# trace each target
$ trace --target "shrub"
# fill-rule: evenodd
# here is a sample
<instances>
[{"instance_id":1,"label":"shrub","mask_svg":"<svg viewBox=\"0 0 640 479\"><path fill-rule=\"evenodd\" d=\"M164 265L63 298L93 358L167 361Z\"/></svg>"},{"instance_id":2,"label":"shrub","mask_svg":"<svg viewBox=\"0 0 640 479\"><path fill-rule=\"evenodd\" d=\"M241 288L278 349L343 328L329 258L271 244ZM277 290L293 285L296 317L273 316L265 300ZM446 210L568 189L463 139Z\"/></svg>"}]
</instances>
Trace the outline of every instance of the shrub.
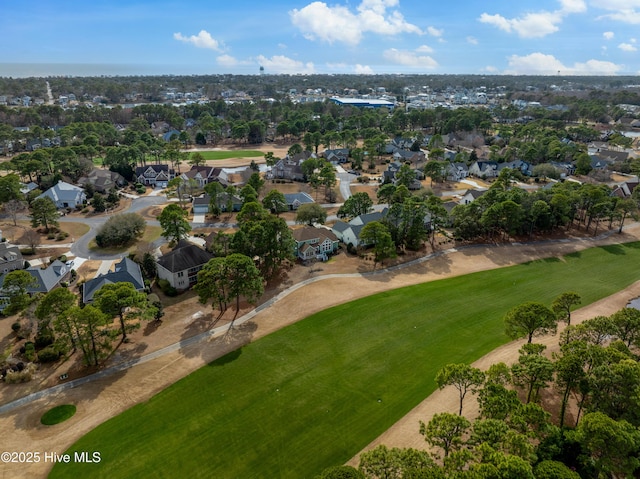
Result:
<instances>
[{"instance_id":1,"label":"shrub","mask_svg":"<svg viewBox=\"0 0 640 479\"><path fill-rule=\"evenodd\" d=\"M46 347L54 343L55 338L53 333L49 327L42 327L38 332L35 339L35 346L39 349Z\"/></svg>"},{"instance_id":2,"label":"shrub","mask_svg":"<svg viewBox=\"0 0 640 479\"><path fill-rule=\"evenodd\" d=\"M5 377L5 382L9 384L14 384L26 382L31 381L37 367L32 363L31 363L25 367L24 364L21 369L15 370L8 370Z\"/></svg>"},{"instance_id":3,"label":"shrub","mask_svg":"<svg viewBox=\"0 0 640 479\"><path fill-rule=\"evenodd\" d=\"M67 262L67 258L66 255L62 255L57 258L62 262L65 263Z\"/></svg>"},{"instance_id":4,"label":"shrub","mask_svg":"<svg viewBox=\"0 0 640 479\"><path fill-rule=\"evenodd\" d=\"M159 279L158 281L158 285L162 291L166 296L172 297L177 296L178 293L176 289L172 286L171 285L168 280L164 279Z\"/></svg>"},{"instance_id":5,"label":"shrub","mask_svg":"<svg viewBox=\"0 0 640 479\"><path fill-rule=\"evenodd\" d=\"M17 321L13 323L11 327L12 331L17 334L20 330L22 326L21 326L20 322L17 322Z\"/></svg>"},{"instance_id":6,"label":"shrub","mask_svg":"<svg viewBox=\"0 0 640 479\"><path fill-rule=\"evenodd\" d=\"M40 362L44 363L57 361L59 359L60 355L59 351L52 345L50 345L38 352L38 358Z\"/></svg>"},{"instance_id":7,"label":"shrub","mask_svg":"<svg viewBox=\"0 0 640 479\"><path fill-rule=\"evenodd\" d=\"M33 362L34 361L36 356L35 351L35 346L33 342L27 342L25 345L25 350L24 355L27 360L31 362Z\"/></svg>"},{"instance_id":8,"label":"shrub","mask_svg":"<svg viewBox=\"0 0 640 479\"><path fill-rule=\"evenodd\" d=\"M139 214L133 213L126 213L113 216L99 229L96 238L96 242L99 247L116 247L123 246L130 243L143 234L146 226L146 221Z\"/></svg>"},{"instance_id":9,"label":"shrub","mask_svg":"<svg viewBox=\"0 0 640 479\"><path fill-rule=\"evenodd\" d=\"M54 233L50 233L47 235L47 239L52 240L54 240L56 236Z\"/></svg>"}]
</instances>

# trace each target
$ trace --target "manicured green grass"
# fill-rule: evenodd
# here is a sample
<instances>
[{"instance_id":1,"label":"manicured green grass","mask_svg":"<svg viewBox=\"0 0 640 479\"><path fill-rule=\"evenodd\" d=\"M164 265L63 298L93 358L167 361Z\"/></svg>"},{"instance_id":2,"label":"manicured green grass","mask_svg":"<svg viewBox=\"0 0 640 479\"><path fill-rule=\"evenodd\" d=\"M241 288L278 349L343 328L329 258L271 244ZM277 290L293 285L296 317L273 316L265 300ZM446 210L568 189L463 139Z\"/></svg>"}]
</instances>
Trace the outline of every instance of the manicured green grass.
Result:
<instances>
[{"instance_id":1,"label":"manicured green grass","mask_svg":"<svg viewBox=\"0 0 640 479\"><path fill-rule=\"evenodd\" d=\"M408 412L435 389L434 376L443 365L453 362L471 362L507 341L503 331L502 317L509 308L531 299L549 304L556 295L572 289L582 296L584 305L609 295L640 279L640 243L590 249L576 254L389 291L325 310L257 341L197 371L145 402L110 420L79 440L69 451L101 451L101 464L56 464L50 477L136 477L249 478L311 478L328 466L342 464ZM500 249L494 249L496 261L500 261Z\"/></svg>"},{"instance_id":2,"label":"manicured green grass","mask_svg":"<svg viewBox=\"0 0 640 479\"><path fill-rule=\"evenodd\" d=\"M53 425L58 424L65 421L73 416L76 412L76 406L74 405L66 404L64 405L57 406L47 411L41 418L41 423L44 425Z\"/></svg>"},{"instance_id":3,"label":"manicured green grass","mask_svg":"<svg viewBox=\"0 0 640 479\"><path fill-rule=\"evenodd\" d=\"M232 150L230 151L204 151L198 152L207 160L223 160L231 158L249 158L264 157L264 153L260 151L254 150Z\"/></svg>"}]
</instances>

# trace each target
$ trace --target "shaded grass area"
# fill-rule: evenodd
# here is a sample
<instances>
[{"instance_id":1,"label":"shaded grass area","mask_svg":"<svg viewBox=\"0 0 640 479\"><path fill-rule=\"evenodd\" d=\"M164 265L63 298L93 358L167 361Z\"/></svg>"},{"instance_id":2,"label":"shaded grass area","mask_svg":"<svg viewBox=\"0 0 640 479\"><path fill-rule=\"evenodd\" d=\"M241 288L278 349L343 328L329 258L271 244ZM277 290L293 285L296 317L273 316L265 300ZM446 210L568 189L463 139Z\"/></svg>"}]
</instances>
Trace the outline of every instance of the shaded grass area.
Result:
<instances>
[{"instance_id":1,"label":"shaded grass area","mask_svg":"<svg viewBox=\"0 0 640 479\"><path fill-rule=\"evenodd\" d=\"M187 472L189 477L244 478L295 478L312 477L326 467L344 463L436 389L434 377L439 368L450 362L471 362L509 340L504 335L502 317L508 309L530 299L548 304L559 294L572 289L583 297L583 306L620 290L639 279L640 243L589 249L575 254L393 290L328 309L259 340L195 372L150 399L103 424L79 440L69 451L98 450L103 454L101 464L56 464L50 477L72 477L90 473L92 477L178 477Z\"/></svg>"},{"instance_id":2,"label":"shaded grass area","mask_svg":"<svg viewBox=\"0 0 640 479\"><path fill-rule=\"evenodd\" d=\"M67 420L71 418L76 412L76 406L74 405L66 404L64 405L57 406L47 411L41 418L41 423L44 425L53 425L58 424Z\"/></svg>"},{"instance_id":3,"label":"shaded grass area","mask_svg":"<svg viewBox=\"0 0 640 479\"><path fill-rule=\"evenodd\" d=\"M199 153L207 160L223 160L233 158L249 158L264 157L264 152L259 151L255 150L231 150L229 151L200 151ZM193 151L190 155L190 158L194 153Z\"/></svg>"}]
</instances>

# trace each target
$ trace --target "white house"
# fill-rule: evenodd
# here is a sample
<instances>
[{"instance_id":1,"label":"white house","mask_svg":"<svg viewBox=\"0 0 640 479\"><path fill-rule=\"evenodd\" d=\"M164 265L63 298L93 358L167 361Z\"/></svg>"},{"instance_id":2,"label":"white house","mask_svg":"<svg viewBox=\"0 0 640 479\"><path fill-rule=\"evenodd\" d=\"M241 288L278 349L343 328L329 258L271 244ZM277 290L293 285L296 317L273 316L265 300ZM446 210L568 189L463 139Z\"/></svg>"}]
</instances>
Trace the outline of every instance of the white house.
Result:
<instances>
[{"instance_id":1,"label":"white house","mask_svg":"<svg viewBox=\"0 0 640 479\"><path fill-rule=\"evenodd\" d=\"M167 280L173 287L179 290L184 290L190 287L197 282L197 274L212 257L214 256L198 246L185 240L181 240L172 251L160 257L157 261L157 273L159 278Z\"/></svg>"},{"instance_id":2,"label":"white house","mask_svg":"<svg viewBox=\"0 0 640 479\"><path fill-rule=\"evenodd\" d=\"M58 208L74 208L85 203L87 199L84 189L80 187L62 181L50 188L36 198L42 198L47 197L51 199Z\"/></svg>"}]
</instances>

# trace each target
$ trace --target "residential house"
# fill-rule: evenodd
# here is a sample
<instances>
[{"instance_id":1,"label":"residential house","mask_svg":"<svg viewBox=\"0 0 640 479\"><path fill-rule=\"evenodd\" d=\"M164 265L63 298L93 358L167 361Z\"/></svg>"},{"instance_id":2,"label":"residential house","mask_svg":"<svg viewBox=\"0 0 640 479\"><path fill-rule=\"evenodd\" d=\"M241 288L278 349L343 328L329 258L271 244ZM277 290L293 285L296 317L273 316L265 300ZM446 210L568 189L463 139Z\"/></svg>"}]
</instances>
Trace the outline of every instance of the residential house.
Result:
<instances>
[{"instance_id":1,"label":"residential house","mask_svg":"<svg viewBox=\"0 0 640 479\"><path fill-rule=\"evenodd\" d=\"M32 191L38 189L39 185L34 182L30 182L26 184L20 182L20 190L22 194L26 195Z\"/></svg>"},{"instance_id":2,"label":"residential house","mask_svg":"<svg viewBox=\"0 0 640 479\"><path fill-rule=\"evenodd\" d=\"M385 154L393 154L398 151L405 150L410 150L414 143L414 139L408 138L396 137L389 142L385 147Z\"/></svg>"},{"instance_id":3,"label":"residential house","mask_svg":"<svg viewBox=\"0 0 640 479\"><path fill-rule=\"evenodd\" d=\"M53 201L57 208L75 208L86 203L87 198L84 189L80 187L61 181L58 182L58 183L37 197L38 199L46 197L51 199Z\"/></svg>"},{"instance_id":4,"label":"residential house","mask_svg":"<svg viewBox=\"0 0 640 479\"><path fill-rule=\"evenodd\" d=\"M388 164L387 170L383 172L383 183L390 183L397 184L396 175L402 165L398 160ZM422 186L420 180L425 179L424 172L420 169L413 169L415 174L415 178L408 187L408 189L413 190L419 190Z\"/></svg>"},{"instance_id":5,"label":"residential house","mask_svg":"<svg viewBox=\"0 0 640 479\"><path fill-rule=\"evenodd\" d=\"M560 162L552 161L548 163L553 166L559 170L562 176L569 176L575 174L576 167L573 163L567 162Z\"/></svg>"},{"instance_id":6,"label":"residential house","mask_svg":"<svg viewBox=\"0 0 640 479\"><path fill-rule=\"evenodd\" d=\"M503 169L508 168L519 171L526 176L532 176L532 167L529 163L522 160L515 160L510 162L498 163L497 171L498 175Z\"/></svg>"},{"instance_id":7,"label":"residential house","mask_svg":"<svg viewBox=\"0 0 640 479\"><path fill-rule=\"evenodd\" d=\"M461 197L460 204L466 205L471 203L481 196L487 191L485 190L468 189Z\"/></svg>"},{"instance_id":8,"label":"residential house","mask_svg":"<svg viewBox=\"0 0 640 479\"><path fill-rule=\"evenodd\" d=\"M318 228L310 226L306 226L292 230L292 235L296 243L295 248L295 255L302 260L316 259L327 260L327 256L336 252L339 248L339 241L334 232L327 228Z\"/></svg>"},{"instance_id":9,"label":"residential house","mask_svg":"<svg viewBox=\"0 0 640 479\"><path fill-rule=\"evenodd\" d=\"M106 284L111 284L121 282L127 282L132 284L137 291L145 291L145 286L143 276L139 265L130 259L126 257L114 266L114 270L98 276L84 283L82 294L82 300L84 304L92 302L95 294L100 288Z\"/></svg>"},{"instance_id":10,"label":"residential house","mask_svg":"<svg viewBox=\"0 0 640 479\"><path fill-rule=\"evenodd\" d=\"M459 182L463 179L467 178L469 174L468 166L464 163L460 162L450 162L446 168L446 180L449 181Z\"/></svg>"},{"instance_id":11,"label":"residential house","mask_svg":"<svg viewBox=\"0 0 640 479\"><path fill-rule=\"evenodd\" d=\"M200 196L193 199L192 203L192 207L194 215L201 214L205 214L209 213L210 207L209 208L211 197L207 194L205 194Z\"/></svg>"},{"instance_id":12,"label":"residential house","mask_svg":"<svg viewBox=\"0 0 640 479\"><path fill-rule=\"evenodd\" d=\"M159 278L167 280L173 287L179 290L183 290L187 289L197 282L197 275L207 262L213 258L212 254L204 250L200 247L188 241L180 240L173 250L157 259L157 273Z\"/></svg>"},{"instance_id":13,"label":"residential house","mask_svg":"<svg viewBox=\"0 0 640 479\"><path fill-rule=\"evenodd\" d=\"M406 163L410 162L412 164L416 165L421 162L425 162L425 156L424 152L420 151L402 150L397 150L393 153L393 157L395 161Z\"/></svg>"},{"instance_id":14,"label":"residential house","mask_svg":"<svg viewBox=\"0 0 640 479\"><path fill-rule=\"evenodd\" d=\"M169 165L165 164L155 164L140 167L136 167L135 174L136 179L139 183L156 187L166 188L169 181L175 178L175 171L169 168Z\"/></svg>"},{"instance_id":15,"label":"residential house","mask_svg":"<svg viewBox=\"0 0 640 479\"><path fill-rule=\"evenodd\" d=\"M175 139L177 140L181 132L178 130L174 129L170 129L170 130L163 134L162 137L164 141L169 142Z\"/></svg>"},{"instance_id":16,"label":"residential house","mask_svg":"<svg viewBox=\"0 0 640 479\"><path fill-rule=\"evenodd\" d=\"M591 168L594 170L603 170L607 168L611 163L611 161L596 155L589 155Z\"/></svg>"},{"instance_id":17,"label":"residential house","mask_svg":"<svg viewBox=\"0 0 640 479\"><path fill-rule=\"evenodd\" d=\"M339 240L348 245L350 244L354 246L367 246L366 244L360 241L360 234L363 227L367 224L373 221L382 221L388 213L388 208L386 208L379 212L375 212L364 214L352 219L347 223L342 221L338 221L333 225L332 230L333 232Z\"/></svg>"},{"instance_id":18,"label":"residential house","mask_svg":"<svg viewBox=\"0 0 640 479\"><path fill-rule=\"evenodd\" d=\"M290 211L297 210L301 205L306 204L314 203L313 199L308 193L304 192L297 193L288 193L284 194L285 201Z\"/></svg>"},{"instance_id":19,"label":"residential house","mask_svg":"<svg viewBox=\"0 0 640 479\"><path fill-rule=\"evenodd\" d=\"M341 164L345 163L349 161L349 157L350 151L348 148L343 148L341 149L328 149L323 152L322 155L326 160L335 165L337 164Z\"/></svg>"},{"instance_id":20,"label":"residential house","mask_svg":"<svg viewBox=\"0 0 640 479\"><path fill-rule=\"evenodd\" d=\"M492 161L478 160L471 165L468 170L469 174L481 178L494 178L498 176L498 162Z\"/></svg>"},{"instance_id":21,"label":"residential house","mask_svg":"<svg viewBox=\"0 0 640 479\"><path fill-rule=\"evenodd\" d=\"M309 151L305 151L292 157L288 155L284 158L278 161L273 167L269 176L271 178L282 179L286 179L294 181L305 181L305 176L302 170L301 166L304 161L310 158L314 158L317 156Z\"/></svg>"},{"instance_id":22,"label":"residential house","mask_svg":"<svg viewBox=\"0 0 640 479\"><path fill-rule=\"evenodd\" d=\"M243 203L242 198L236 195L231 195L231 198L229 200L229 194L225 192L218 195L217 201L217 205L219 209L223 212L227 212L227 207L230 202L231 204L231 212L238 212L242 209Z\"/></svg>"},{"instance_id":23,"label":"residential house","mask_svg":"<svg viewBox=\"0 0 640 479\"><path fill-rule=\"evenodd\" d=\"M5 242L0 244L0 272L5 273L15 270L24 268L24 260L22 255L18 246L8 244Z\"/></svg>"},{"instance_id":24,"label":"residential house","mask_svg":"<svg viewBox=\"0 0 640 479\"><path fill-rule=\"evenodd\" d=\"M122 187L127 183L123 176L118 173L113 171L95 168L88 175L78 179L78 183L84 187L90 184L92 185L95 191L105 194L115 188Z\"/></svg>"},{"instance_id":25,"label":"residential house","mask_svg":"<svg viewBox=\"0 0 640 479\"><path fill-rule=\"evenodd\" d=\"M212 182L218 182L224 187L229 186L229 180L227 171L223 168L206 166L193 166L190 170L180 175L180 177L185 181L194 180L200 188Z\"/></svg>"},{"instance_id":26,"label":"residential house","mask_svg":"<svg viewBox=\"0 0 640 479\"><path fill-rule=\"evenodd\" d=\"M56 287L68 274L71 270L73 263L64 263L58 260L54 260L47 268L42 268L38 266L33 266L26 269L25 271L35 278L35 283L26 289L29 294L43 293L47 293ZM3 284L7 273L3 273L0 277L0 284Z\"/></svg>"},{"instance_id":27,"label":"residential house","mask_svg":"<svg viewBox=\"0 0 640 479\"><path fill-rule=\"evenodd\" d=\"M630 198L633 192L639 183L637 179L632 181L628 181L620 184L616 186L613 190L611 194L612 196L616 196L620 198Z\"/></svg>"}]
</instances>

